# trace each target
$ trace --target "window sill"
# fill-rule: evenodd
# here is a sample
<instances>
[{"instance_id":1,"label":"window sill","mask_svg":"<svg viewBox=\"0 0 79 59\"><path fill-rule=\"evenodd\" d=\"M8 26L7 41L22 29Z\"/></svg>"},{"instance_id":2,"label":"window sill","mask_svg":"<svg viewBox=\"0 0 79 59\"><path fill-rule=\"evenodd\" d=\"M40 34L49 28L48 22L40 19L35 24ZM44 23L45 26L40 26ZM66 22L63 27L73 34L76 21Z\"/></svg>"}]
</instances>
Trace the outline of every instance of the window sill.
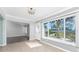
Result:
<instances>
[{"instance_id":1,"label":"window sill","mask_svg":"<svg viewBox=\"0 0 79 59\"><path fill-rule=\"evenodd\" d=\"M53 38L44 37L42 38L47 40L48 39L54 41L65 44L70 45L75 47L77 45L73 42L69 42L64 40L64 38L61 39Z\"/></svg>"}]
</instances>

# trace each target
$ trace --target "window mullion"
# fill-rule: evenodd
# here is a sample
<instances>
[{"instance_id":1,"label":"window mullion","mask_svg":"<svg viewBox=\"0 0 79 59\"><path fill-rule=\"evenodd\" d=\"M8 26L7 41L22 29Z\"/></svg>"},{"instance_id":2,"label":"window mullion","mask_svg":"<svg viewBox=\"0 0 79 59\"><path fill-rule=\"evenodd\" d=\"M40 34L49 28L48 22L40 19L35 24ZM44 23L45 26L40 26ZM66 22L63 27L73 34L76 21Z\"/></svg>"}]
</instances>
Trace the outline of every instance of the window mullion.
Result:
<instances>
[{"instance_id":1,"label":"window mullion","mask_svg":"<svg viewBox=\"0 0 79 59\"><path fill-rule=\"evenodd\" d=\"M65 21L65 17L64 19L64 39L63 40L67 39L66 38L66 30L65 27L66 29Z\"/></svg>"}]
</instances>

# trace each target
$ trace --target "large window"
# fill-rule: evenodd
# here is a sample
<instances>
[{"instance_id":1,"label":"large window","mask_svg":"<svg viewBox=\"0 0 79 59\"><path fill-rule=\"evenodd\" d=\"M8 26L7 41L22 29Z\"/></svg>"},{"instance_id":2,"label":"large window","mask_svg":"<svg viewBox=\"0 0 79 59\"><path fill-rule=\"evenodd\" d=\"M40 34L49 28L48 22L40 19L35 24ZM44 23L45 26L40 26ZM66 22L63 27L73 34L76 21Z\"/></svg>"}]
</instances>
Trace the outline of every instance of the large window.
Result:
<instances>
[{"instance_id":1,"label":"large window","mask_svg":"<svg viewBox=\"0 0 79 59\"><path fill-rule=\"evenodd\" d=\"M59 19L59 21L58 19L56 23L57 27L57 31L58 29L57 36L59 38L64 38L64 20L63 19Z\"/></svg>"},{"instance_id":2,"label":"large window","mask_svg":"<svg viewBox=\"0 0 79 59\"><path fill-rule=\"evenodd\" d=\"M49 36L52 37L59 38L63 38L64 36L64 20L62 19L58 20L52 21L49 22Z\"/></svg>"},{"instance_id":3,"label":"large window","mask_svg":"<svg viewBox=\"0 0 79 59\"><path fill-rule=\"evenodd\" d=\"M49 24L49 37L57 37L57 30L58 32L56 25L56 21L50 21Z\"/></svg>"},{"instance_id":4,"label":"large window","mask_svg":"<svg viewBox=\"0 0 79 59\"><path fill-rule=\"evenodd\" d=\"M75 42L75 22L74 18L76 17L72 16L74 17L70 17L66 18L65 23L66 28L65 26L66 35L64 36L66 36L66 40L71 42Z\"/></svg>"},{"instance_id":5,"label":"large window","mask_svg":"<svg viewBox=\"0 0 79 59\"><path fill-rule=\"evenodd\" d=\"M69 17L67 17L62 19L54 20L52 20L46 23L44 23L44 37L57 38L62 40L63 39L65 40L63 41L74 42L75 42L75 17L73 16Z\"/></svg>"}]
</instances>

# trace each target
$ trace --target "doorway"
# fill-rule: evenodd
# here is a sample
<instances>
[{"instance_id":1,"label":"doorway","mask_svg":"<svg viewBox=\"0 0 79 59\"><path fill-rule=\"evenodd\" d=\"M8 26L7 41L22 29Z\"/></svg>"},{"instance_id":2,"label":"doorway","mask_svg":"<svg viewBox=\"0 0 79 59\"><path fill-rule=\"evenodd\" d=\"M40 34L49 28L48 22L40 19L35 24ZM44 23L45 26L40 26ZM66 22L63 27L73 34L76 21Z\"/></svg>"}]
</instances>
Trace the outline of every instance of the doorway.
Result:
<instances>
[{"instance_id":1,"label":"doorway","mask_svg":"<svg viewBox=\"0 0 79 59\"><path fill-rule=\"evenodd\" d=\"M18 42L25 41L29 40L29 24L18 22L16 22L8 20L7 23L6 29L7 35L7 43L13 43Z\"/></svg>"}]
</instances>

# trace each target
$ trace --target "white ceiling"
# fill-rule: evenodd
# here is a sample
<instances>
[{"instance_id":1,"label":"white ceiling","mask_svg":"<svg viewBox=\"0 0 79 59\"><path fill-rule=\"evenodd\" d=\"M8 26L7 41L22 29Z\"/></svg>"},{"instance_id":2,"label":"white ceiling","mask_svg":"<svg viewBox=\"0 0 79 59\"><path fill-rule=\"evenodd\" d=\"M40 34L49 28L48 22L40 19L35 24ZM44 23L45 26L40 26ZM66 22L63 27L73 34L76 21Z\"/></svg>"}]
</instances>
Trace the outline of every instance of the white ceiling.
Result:
<instances>
[{"instance_id":1,"label":"white ceiling","mask_svg":"<svg viewBox=\"0 0 79 59\"><path fill-rule=\"evenodd\" d=\"M34 7L36 10L35 14L31 16L32 15L29 15L27 11L29 9L26 7L2 7L2 9L6 15L6 16L11 17L13 17L17 19L21 19L16 21L23 21L26 22L24 21L30 22L34 22L40 20L45 17L51 15L55 15L53 14L59 13L68 9L70 8L66 7ZM24 20L22 20L22 19L23 19Z\"/></svg>"}]
</instances>

